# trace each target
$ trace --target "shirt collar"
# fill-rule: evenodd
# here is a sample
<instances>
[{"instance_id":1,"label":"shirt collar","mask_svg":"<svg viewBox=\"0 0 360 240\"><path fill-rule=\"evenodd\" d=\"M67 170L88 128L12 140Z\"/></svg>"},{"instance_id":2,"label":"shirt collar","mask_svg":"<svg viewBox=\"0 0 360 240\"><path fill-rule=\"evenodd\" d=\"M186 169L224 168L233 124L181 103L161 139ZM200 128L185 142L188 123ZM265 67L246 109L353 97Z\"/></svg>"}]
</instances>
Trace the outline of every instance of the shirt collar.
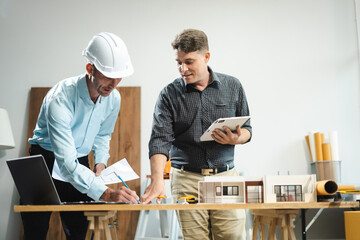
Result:
<instances>
[{"instance_id":1,"label":"shirt collar","mask_svg":"<svg viewBox=\"0 0 360 240\"><path fill-rule=\"evenodd\" d=\"M217 86L217 84L221 84L221 83L220 79L219 79L217 74L213 72L213 71L208 65L208 70L210 74L210 80L209 85L213 83L215 83Z\"/></svg>"},{"instance_id":2,"label":"shirt collar","mask_svg":"<svg viewBox=\"0 0 360 240\"><path fill-rule=\"evenodd\" d=\"M78 91L81 99L85 102L89 104L94 104L91 99L90 96L86 80L86 73L82 74L84 75L81 75L78 83L79 89Z\"/></svg>"}]
</instances>

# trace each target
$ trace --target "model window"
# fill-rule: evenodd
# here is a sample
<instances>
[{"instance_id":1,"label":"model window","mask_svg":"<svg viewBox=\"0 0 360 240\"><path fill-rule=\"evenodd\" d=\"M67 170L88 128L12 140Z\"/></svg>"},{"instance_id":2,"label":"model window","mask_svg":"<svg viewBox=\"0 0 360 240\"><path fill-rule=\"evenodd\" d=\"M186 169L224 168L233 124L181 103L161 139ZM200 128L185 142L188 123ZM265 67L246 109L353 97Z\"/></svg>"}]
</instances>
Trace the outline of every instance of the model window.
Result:
<instances>
[{"instance_id":1,"label":"model window","mask_svg":"<svg viewBox=\"0 0 360 240\"><path fill-rule=\"evenodd\" d=\"M275 185L274 187L274 191L276 195L276 198L277 202L296 201L303 201L302 198L302 190L301 185Z\"/></svg>"},{"instance_id":2,"label":"model window","mask_svg":"<svg viewBox=\"0 0 360 240\"><path fill-rule=\"evenodd\" d=\"M218 186L216 188L216 196L221 196L221 188L222 187Z\"/></svg>"},{"instance_id":3,"label":"model window","mask_svg":"<svg viewBox=\"0 0 360 240\"><path fill-rule=\"evenodd\" d=\"M238 186L223 186L223 195L226 196L233 196L237 195L235 196L239 195L239 193Z\"/></svg>"},{"instance_id":4,"label":"model window","mask_svg":"<svg viewBox=\"0 0 360 240\"><path fill-rule=\"evenodd\" d=\"M238 186L233 186L233 195L239 195Z\"/></svg>"},{"instance_id":5,"label":"model window","mask_svg":"<svg viewBox=\"0 0 360 240\"><path fill-rule=\"evenodd\" d=\"M263 192L262 186L248 186L247 188L248 198L248 202L251 203L262 203L263 201L262 194L262 190Z\"/></svg>"},{"instance_id":6,"label":"model window","mask_svg":"<svg viewBox=\"0 0 360 240\"><path fill-rule=\"evenodd\" d=\"M228 186L223 186L223 195L226 196L228 195Z\"/></svg>"}]
</instances>

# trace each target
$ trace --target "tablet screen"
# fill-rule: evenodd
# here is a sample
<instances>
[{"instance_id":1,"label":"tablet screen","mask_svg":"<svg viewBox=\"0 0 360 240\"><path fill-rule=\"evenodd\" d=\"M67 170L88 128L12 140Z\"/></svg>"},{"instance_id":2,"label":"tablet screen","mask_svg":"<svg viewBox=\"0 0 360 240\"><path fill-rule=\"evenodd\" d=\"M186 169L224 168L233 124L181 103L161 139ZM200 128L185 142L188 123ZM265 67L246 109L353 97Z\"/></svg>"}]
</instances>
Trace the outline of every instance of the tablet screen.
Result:
<instances>
[{"instance_id":1,"label":"tablet screen","mask_svg":"<svg viewBox=\"0 0 360 240\"><path fill-rule=\"evenodd\" d=\"M214 121L211 125L203 134L200 138L200 141L214 141L214 140L211 136L212 132L217 128L222 129L223 125L231 129L230 130L234 131L238 125L241 127L250 119L250 116L242 116L240 117L220 118Z\"/></svg>"}]
</instances>

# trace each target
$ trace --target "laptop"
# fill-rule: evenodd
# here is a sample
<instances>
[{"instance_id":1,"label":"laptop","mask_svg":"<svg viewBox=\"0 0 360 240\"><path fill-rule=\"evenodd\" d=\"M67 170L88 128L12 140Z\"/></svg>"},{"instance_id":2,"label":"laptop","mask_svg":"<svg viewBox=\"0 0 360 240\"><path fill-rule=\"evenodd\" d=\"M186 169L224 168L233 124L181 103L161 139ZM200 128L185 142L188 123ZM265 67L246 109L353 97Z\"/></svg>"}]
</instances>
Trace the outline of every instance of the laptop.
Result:
<instances>
[{"instance_id":1,"label":"laptop","mask_svg":"<svg viewBox=\"0 0 360 240\"><path fill-rule=\"evenodd\" d=\"M24 205L57 205L61 204L61 202L44 159L42 155L36 155L32 156L10 159L6 161L22 201Z\"/></svg>"},{"instance_id":2,"label":"laptop","mask_svg":"<svg viewBox=\"0 0 360 240\"><path fill-rule=\"evenodd\" d=\"M128 204L128 202L117 202L95 201L62 202L61 202L48 168L42 155L33 155L35 156L19 157L21 158L10 159L6 161L20 196L23 204L26 205L49 205L72 204L108 204L112 203L121 204Z\"/></svg>"}]
</instances>

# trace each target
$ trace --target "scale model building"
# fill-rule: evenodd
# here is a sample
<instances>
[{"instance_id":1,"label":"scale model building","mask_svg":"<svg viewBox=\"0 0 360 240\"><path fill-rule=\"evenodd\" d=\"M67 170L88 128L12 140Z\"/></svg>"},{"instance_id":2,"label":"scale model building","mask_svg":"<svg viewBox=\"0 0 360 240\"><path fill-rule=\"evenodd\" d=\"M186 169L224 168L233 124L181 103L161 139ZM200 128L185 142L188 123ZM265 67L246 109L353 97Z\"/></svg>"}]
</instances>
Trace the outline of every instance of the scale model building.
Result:
<instances>
[{"instance_id":1,"label":"scale model building","mask_svg":"<svg viewBox=\"0 0 360 240\"><path fill-rule=\"evenodd\" d=\"M199 186L198 199L200 203L262 203L291 202L316 202L316 175L285 175L281 176L264 176L263 178L253 179L246 179L243 177L238 176L230 177L226 176L222 177L205 177L203 181L199 181Z\"/></svg>"},{"instance_id":2,"label":"scale model building","mask_svg":"<svg viewBox=\"0 0 360 240\"><path fill-rule=\"evenodd\" d=\"M225 176L221 177L205 177L203 181L199 181L199 193L198 199L200 203L245 203L245 181L243 177L234 176L234 177Z\"/></svg>"}]
</instances>

